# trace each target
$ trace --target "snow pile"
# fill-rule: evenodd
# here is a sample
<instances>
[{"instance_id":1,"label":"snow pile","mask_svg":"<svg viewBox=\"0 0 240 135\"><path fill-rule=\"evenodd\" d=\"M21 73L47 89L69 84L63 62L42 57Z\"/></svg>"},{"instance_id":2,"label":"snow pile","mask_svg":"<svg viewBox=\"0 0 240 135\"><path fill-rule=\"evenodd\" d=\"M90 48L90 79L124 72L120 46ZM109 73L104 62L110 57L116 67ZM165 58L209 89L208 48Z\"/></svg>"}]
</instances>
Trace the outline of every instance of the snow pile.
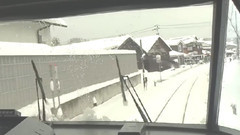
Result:
<instances>
[{"instance_id":1,"label":"snow pile","mask_svg":"<svg viewBox=\"0 0 240 135\"><path fill-rule=\"evenodd\" d=\"M56 115L52 113L53 103L52 99L48 99L47 97L47 103L45 103L45 107L46 119L48 121L58 120L62 120L63 118L62 112L61 108L59 108L57 113ZM21 111L21 116L36 117L38 118L38 108L37 101L33 102L33 103L26 106L18 110L20 113ZM43 113L42 106L42 99L39 100L40 105L39 103L40 109L40 115L42 118L42 111ZM55 101L57 101L56 99Z\"/></svg>"}]
</instances>

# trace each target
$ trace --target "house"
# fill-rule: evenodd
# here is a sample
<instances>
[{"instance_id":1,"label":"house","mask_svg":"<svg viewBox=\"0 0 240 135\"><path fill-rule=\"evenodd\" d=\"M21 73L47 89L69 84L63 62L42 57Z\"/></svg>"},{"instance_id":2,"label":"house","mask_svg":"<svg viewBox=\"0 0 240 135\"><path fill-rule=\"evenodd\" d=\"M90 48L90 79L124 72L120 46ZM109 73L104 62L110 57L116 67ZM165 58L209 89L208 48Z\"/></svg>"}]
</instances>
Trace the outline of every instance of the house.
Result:
<instances>
[{"instance_id":1,"label":"house","mask_svg":"<svg viewBox=\"0 0 240 135\"><path fill-rule=\"evenodd\" d=\"M186 55L185 56L185 61L194 61L194 63L196 63L202 59L203 59L202 46L202 45L199 41L198 43L198 39L197 37L193 35L194 36L186 36L174 38L171 38L168 40L173 41L178 41L176 40L180 41L177 43L181 45L178 45L178 46L183 53L188 54Z\"/></svg>"},{"instance_id":2,"label":"house","mask_svg":"<svg viewBox=\"0 0 240 135\"><path fill-rule=\"evenodd\" d=\"M212 42L211 39L208 39L202 38L197 41L202 45L202 53L204 62L209 62L210 61L211 51Z\"/></svg>"},{"instance_id":3,"label":"house","mask_svg":"<svg viewBox=\"0 0 240 135\"><path fill-rule=\"evenodd\" d=\"M138 69L142 69L143 65L143 56L148 54L147 53L147 52L141 48L139 44L138 44L130 37L126 39L118 48L118 49L123 50L135 50L136 52L137 57L137 61Z\"/></svg>"},{"instance_id":4,"label":"house","mask_svg":"<svg viewBox=\"0 0 240 135\"><path fill-rule=\"evenodd\" d=\"M182 51L179 51L187 54L190 53L198 54L198 55L202 54L202 45L198 42L198 38L195 36L184 36L182 37L172 38L168 39L171 41L171 40L175 41L174 40L176 41L179 40L179 43L181 40L181 43L183 47L182 46Z\"/></svg>"},{"instance_id":5,"label":"house","mask_svg":"<svg viewBox=\"0 0 240 135\"><path fill-rule=\"evenodd\" d=\"M185 64L184 59L184 53L178 52L173 50L169 52L170 58L171 60L175 62L174 67L179 67L179 65L181 65Z\"/></svg>"},{"instance_id":6,"label":"house","mask_svg":"<svg viewBox=\"0 0 240 135\"><path fill-rule=\"evenodd\" d=\"M160 65L162 70L170 68L172 64L169 53L172 50L170 46L168 46L160 36L155 35L153 36L149 36L136 39L136 42L141 45L142 45L143 50L145 50L147 54L147 55L144 62L145 66L146 69L150 72L155 71L159 71L159 67ZM161 57L161 62L160 64L156 62L156 55L160 55Z\"/></svg>"},{"instance_id":7,"label":"house","mask_svg":"<svg viewBox=\"0 0 240 135\"><path fill-rule=\"evenodd\" d=\"M172 49L173 50L177 52L183 52L183 47L184 43L179 39L174 39L176 40L165 40L166 44L170 46Z\"/></svg>"},{"instance_id":8,"label":"house","mask_svg":"<svg viewBox=\"0 0 240 135\"><path fill-rule=\"evenodd\" d=\"M52 44L52 39L54 38L51 34L51 27L55 26L60 27L67 27L67 26L62 19L48 19L46 20L25 21L20 21L8 22L6 23L4 22L0 24L0 41L6 42L10 42L29 43L42 43L50 45Z\"/></svg>"},{"instance_id":9,"label":"house","mask_svg":"<svg viewBox=\"0 0 240 135\"><path fill-rule=\"evenodd\" d=\"M201 43L202 47L202 51L203 50L211 52L211 48L212 44L211 40L206 40L202 38L198 40L198 43Z\"/></svg>"},{"instance_id":10,"label":"house","mask_svg":"<svg viewBox=\"0 0 240 135\"><path fill-rule=\"evenodd\" d=\"M226 42L226 49L229 50L236 50L237 46L237 44L233 42Z\"/></svg>"}]
</instances>

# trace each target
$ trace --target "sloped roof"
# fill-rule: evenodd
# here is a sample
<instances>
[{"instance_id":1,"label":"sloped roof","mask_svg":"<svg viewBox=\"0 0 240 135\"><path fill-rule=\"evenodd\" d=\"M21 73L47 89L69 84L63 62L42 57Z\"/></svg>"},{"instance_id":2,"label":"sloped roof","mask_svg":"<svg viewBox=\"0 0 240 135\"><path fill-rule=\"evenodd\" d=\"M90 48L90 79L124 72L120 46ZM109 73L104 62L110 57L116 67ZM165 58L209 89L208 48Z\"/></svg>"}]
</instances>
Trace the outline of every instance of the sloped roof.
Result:
<instances>
[{"instance_id":1,"label":"sloped roof","mask_svg":"<svg viewBox=\"0 0 240 135\"><path fill-rule=\"evenodd\" d=\"M160 38L161 39L162 39L164 43L171 49L171 47L167 44L165 43L165 39L164 41L163 38L161 38L161 37L157 35L152 35L154 36L148 36L134 39L136 40L134 41L140 45L140 39L142 43L142 47L144 51L145 50L147 52L149 52L152 47L156 41Z\"/></svg>"},{"instance_id":2,"label":"sloped roof","mask_svg":"<svg viewBox=\"0 0 240 135\"><path fill-rule=\"evenodd\" d=\"M189 36L185 36L172 38L168 39L170 40L176 40L181 41L185 44L188 44L192 42L196 42L197 41L197 37L195 35L191 35Z\"/></svg>"},{"instance_id":3,"label":"sloped roof","mask_svg":"<svg viewBox=\"0 0 240 135\"><path fill-rule=\"evenodd\" d=\"M174 46L178 45L181 41L182 40L165 40L165 43L170 46Z\"/></svg>"},{"instance_id":4,"label":"sloped roof","mask_svg":"<svg viewBox=\"0 0 240 135\"><path fill-rule=\"evenodd\" d=\"M58 18L53 18L51 19L47 19L37 20L34 22L39 22L44 24L55 25L56 26L67 27L67 26L66 22L62 19Z\"/></svg>"},{"instance_id":5,"label":"sloped roof","mask_svg":"<svg viewBox=\"0 0 240 135\"><path fill-rule=\"evenodd\" d=\"M128 37L129 39L129 36L123 36L119 37L107 38L95 40L83 42L70 44L61 46L57 46L56 49L69 49L73 48L71 49L89 50L105 50L120 46Z\"/></svg>"}]
</instances>

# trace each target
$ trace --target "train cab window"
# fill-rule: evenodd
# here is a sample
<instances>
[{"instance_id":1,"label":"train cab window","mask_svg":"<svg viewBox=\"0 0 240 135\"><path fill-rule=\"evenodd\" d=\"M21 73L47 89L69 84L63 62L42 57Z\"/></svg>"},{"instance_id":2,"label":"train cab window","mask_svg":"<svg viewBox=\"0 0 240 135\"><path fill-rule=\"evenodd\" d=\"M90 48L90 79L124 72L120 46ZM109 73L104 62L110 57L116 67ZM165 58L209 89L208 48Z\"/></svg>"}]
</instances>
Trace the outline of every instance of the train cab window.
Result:
<instances>
[{"instance_id":1,"label":"train cab window","mask_svg":"<svg viewBox=\"0 0 240 135\"><path fill-rule=\"evenodd\" d=\"M31 60L35 63L39 76L42 80L42 83L47 103L45 104L46 120L53 121L59 120L78 121L100 120L119 121L146 121L145 116L148 121L156 122L190 124L188 123L201 124L206 124L209 76L210 54L211 44L206 44L211 41L212 19L213 8L211 4L199 6L194 5L176 8L163 8L114 12L46 19L16 21L12 22L2 22L0 34L1 44L1 91L1 108L14 108L20 111L24 116L39 117L38 106L37 100L42 98L39 90L38 97L36 91L36 79L32 65ZM185 46L189 48L178 49L179 44ZM208 49L197 48L197 44ZM119 76L123 77L123 82L119 81ZM135 103L135 98L139 99ZM119 63L116 63L116 57Z\"/></svg>"},{"instance_id":2,"label":"train cab window","mask_svg":"<svg viewBox=\"0 0 240 135\"><path fill-rule=\"evenodd\" d=\"M98 1L68 1L62 0L31 2L23 0L23 3L3 2L4 6L0 6L0 119L22 115L16 122L33 122L29 118L45 123L44 128L54 131L55 135L88 133L101 134L122 134L120 129L138 127L150 134L167 131L174 134L178 133L201 134L224 134L233 132L225 129L234 129L234 133L240 133L240 87L239 83L240 69L239 55L240 31L239 0L211 0L183 0L183 3L172 0L168 2L161 0L153 0L148 3L144 0L139 3L134 0L127 3L123 0L113 2L106 0L104 4ZM0 129L6 125L0 120ZM9 13L3 14L6 9ZM9 125L14 126L10 121ZM28 117L25 121L23 117Z\"/></svg>"}]
</instances>

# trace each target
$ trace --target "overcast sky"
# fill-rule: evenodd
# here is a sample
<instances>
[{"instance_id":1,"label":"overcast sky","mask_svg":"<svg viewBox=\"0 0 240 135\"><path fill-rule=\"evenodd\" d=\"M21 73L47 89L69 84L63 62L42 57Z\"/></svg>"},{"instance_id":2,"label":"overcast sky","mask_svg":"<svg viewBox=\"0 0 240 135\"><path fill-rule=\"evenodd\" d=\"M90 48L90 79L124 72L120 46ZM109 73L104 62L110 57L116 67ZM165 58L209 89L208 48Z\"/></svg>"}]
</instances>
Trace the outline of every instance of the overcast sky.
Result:
<instances>
[{"instance_id":1,"label":"overcast sky","mask_svg":"<svg viewBox=\"0 0 240 135\"><path fill-rule=\"evenodd\" d=\"M178 8L156 9L147 10L129 11L125 11L110 13L99 14L80 16L71 17L63 18L67 24L69 28L53 28L54 32L52 36L59 37L62 42L65 42L72 38L81 38L88 39L103 38L115 36L123 34L129 34L134 37L139 37L156 34L156 31L153 30L155 25L159 25L159 32L162 37L166 39L173 37L183 36L190 35L195 35L201 38L211 38L212 30L212 13L213 9L212 5L206 5L204 6L193 6ZM140 31L147 28L150 28L145 31ZM135 31L139 31L140 32L131 33Z\"/></svg>"}]
</instances>

